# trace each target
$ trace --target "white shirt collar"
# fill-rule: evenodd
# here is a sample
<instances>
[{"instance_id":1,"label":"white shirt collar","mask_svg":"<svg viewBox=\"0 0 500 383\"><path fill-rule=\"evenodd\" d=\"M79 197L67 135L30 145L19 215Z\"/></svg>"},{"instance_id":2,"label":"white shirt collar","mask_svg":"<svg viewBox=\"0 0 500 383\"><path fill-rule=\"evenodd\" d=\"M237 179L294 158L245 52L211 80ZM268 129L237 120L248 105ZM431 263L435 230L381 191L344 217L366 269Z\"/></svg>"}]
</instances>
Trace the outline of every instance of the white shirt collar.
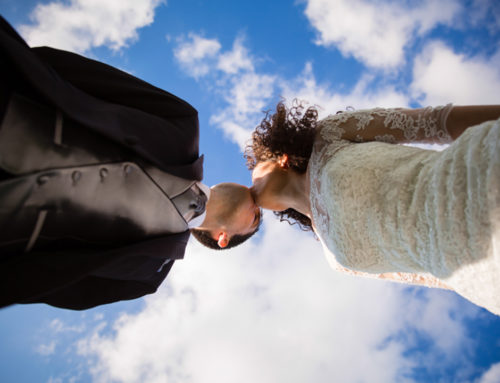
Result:
<instances>
[{"instance_id":1,"label":"white shirt collar","mask_svg":"<svg viewBox=\"0 0 500 383\"><path fill-rule=\"evenodd\" d=\"M201 225L205 219L206 215L206 208L203 213L196 217L192 219L188 222L188 226L190 229L195 228L201 226ZM210 188L206 185L200 182L195 183L200 189L207 197L207 203L210 197Z\"/></svg>"}]
</instances>

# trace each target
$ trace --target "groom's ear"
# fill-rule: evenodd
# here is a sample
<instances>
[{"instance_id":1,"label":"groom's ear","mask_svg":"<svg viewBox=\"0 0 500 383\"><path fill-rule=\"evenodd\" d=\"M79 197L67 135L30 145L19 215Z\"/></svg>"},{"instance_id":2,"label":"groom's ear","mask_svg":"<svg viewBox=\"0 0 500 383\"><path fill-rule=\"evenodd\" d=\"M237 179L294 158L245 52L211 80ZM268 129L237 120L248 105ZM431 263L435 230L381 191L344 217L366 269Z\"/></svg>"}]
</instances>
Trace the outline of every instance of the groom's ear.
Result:
<instances>
[{"instance_id":1,"label":"groom's ear","mask_svg":"<svg viewBox=\"0 0 500 383\"><path fill-rule=\"evenodd\" d=\"M221 248L226 248L229 243L229 237L227 233L225 232L221 232L218 237L218 246Z\"/></svg>"}]
</instances>

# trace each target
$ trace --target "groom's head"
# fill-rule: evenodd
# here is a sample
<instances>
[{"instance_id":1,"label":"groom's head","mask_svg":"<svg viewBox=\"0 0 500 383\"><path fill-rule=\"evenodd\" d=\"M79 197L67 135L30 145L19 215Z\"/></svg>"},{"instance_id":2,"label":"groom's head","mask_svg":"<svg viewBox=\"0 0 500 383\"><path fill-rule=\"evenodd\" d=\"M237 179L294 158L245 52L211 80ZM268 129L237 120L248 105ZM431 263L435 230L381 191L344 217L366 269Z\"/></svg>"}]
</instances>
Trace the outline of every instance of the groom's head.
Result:
<instances>
[{"instance_id":1,"label":"groom's head","mask_svg":"<svg viewBox=\"0 0 500 383\"><path fill-rule=\"evenodd\" d=\"M235 246L243 242L257 232L261 221L261 209L256 205L249 188L245 186L233 183L221 183L212 187L210 191L210 196L206 206L206 215L205 219L201 225L191 230L191 232L196 239L204 245L213 249L227 249Z\"/></svg>"}]
</instances>

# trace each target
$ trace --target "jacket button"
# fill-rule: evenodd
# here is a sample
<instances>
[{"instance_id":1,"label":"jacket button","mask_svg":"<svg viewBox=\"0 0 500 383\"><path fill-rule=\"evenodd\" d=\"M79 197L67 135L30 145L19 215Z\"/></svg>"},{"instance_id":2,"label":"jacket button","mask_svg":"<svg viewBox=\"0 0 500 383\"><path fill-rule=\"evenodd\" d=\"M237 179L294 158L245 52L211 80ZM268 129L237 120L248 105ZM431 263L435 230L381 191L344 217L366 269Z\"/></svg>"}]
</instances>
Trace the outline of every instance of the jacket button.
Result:
<instances>
[{"instance_id":1,"label":"jacket button","mask_svg":"<svg viewBox=\"0 0 500 383\"><path fill-rule=\"evenodd\" d=\"M75 171L73 172L71 177L72 177L73 184L75 184L81 179L82 173L79 171Z\"/></svg>"},{"instance_id":2,"label":"jacket button","mask_svg":"<svg viewBox=\"0 0 500 383\"><path fill-rule=\"evenodd\" d=\"M129 175L133 171L133 167L131 165L127 164L126 164L123 169L125 175Z\"/></svg>"},{"instance_id":3,"label":"jacket button","mask_svg":"<svg viewBox=\"0 0 500 383\"><path fill-rule=\"evenodd\" d=\"M99 172L101 180L101 181L105 181L104 180L108 174L108 170L105 168L101 168Z\"/></svg>"},{"instance_id":4,"label":"jacket button","mask_svg":"<svg viewBox=\"0 0 500 383\"><path fill-rule=\"evenodd\" d=\"M50 177L47 175L42 175L37 178L37 182L39 185L43 185L44 184L48 181Z\"/></svg>"}]
</instances>

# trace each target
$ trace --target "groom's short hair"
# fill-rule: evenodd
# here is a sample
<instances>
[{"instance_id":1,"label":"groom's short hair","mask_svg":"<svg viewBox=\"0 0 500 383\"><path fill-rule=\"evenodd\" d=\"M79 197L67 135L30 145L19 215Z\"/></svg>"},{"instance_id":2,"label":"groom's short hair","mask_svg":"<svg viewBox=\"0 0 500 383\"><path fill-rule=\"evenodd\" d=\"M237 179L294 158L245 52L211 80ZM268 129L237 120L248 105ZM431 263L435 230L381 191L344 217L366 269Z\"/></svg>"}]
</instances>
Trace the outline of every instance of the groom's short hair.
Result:
<instances>
[{"instance_id":1,"label":"groom's short hair","mask_svg":"<svg viewBox=\"0 0 500 383\"><path fill-rule=\"evenodd\" d=\"M260 220L255 230L249 233L242 235L237 234L232 236L229 241L227 247L221 248L216 240L212 238L211 231L194 228L190 230L192 235L202 244L207 247L216 250L222 250L229 249L233 247L237 246L244 242L252 236L259 230L262 220Z\"/></svg>"}]
</instances>

